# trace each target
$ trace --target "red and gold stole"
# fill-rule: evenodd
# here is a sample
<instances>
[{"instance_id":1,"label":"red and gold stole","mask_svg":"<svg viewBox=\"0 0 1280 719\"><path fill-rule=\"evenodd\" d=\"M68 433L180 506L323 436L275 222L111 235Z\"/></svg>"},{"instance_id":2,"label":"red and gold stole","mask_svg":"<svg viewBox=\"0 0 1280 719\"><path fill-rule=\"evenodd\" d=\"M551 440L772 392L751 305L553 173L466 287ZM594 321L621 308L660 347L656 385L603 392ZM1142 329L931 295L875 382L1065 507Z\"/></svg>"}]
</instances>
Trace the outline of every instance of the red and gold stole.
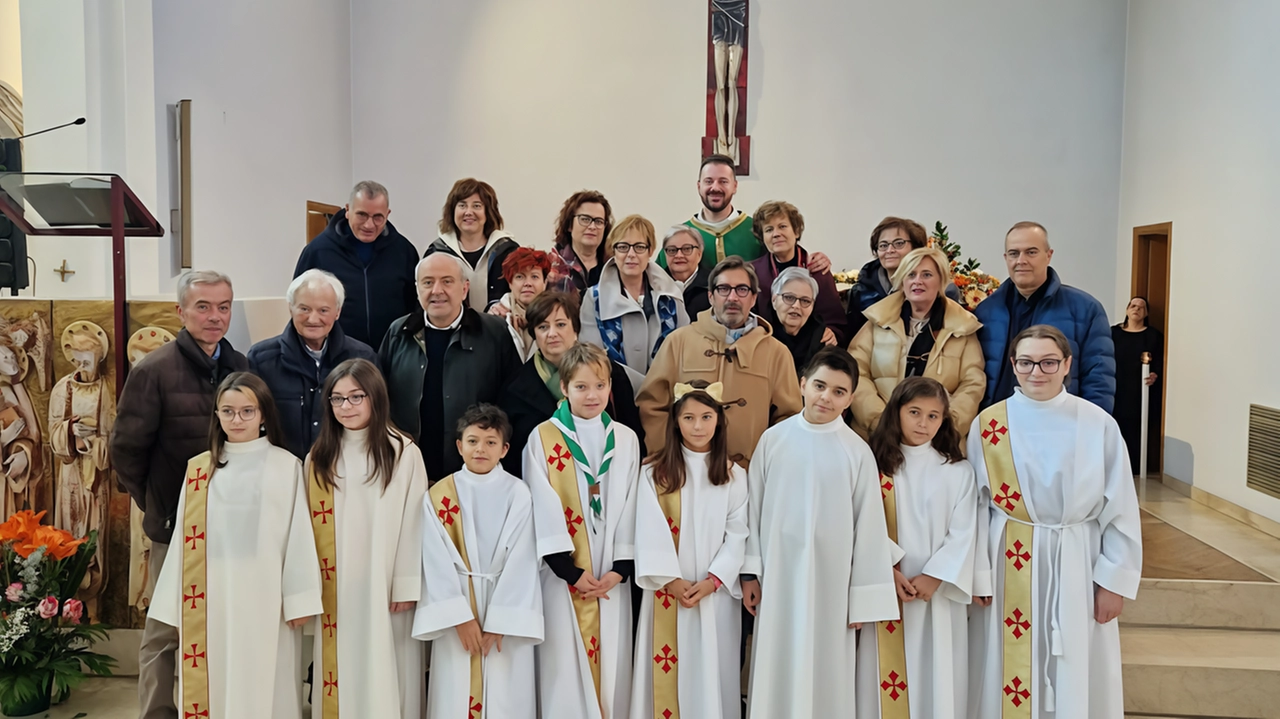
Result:
<instances>
[{"instance_id":1,"label":"red and gold stole","mask_svg":"<svg viewBox=\"0 0 1280 719\"><path fill-rule=\"evenodd\" d=\"M572 456L559 429L549 420L538 426L539 436L543 446L550 484L562 503L567 528L574 547L572 554L575 566L593 575L591 552L580 499L576 469ZM568 587L592 675L597 701L600 697L600 614L599 601L594 599L581 599L574 587Z\"/></svg>"},{"instance_id":2,"label":"red and gold stole","mask_svg":"<svg viewBox=\"0 0 1280 719\"><path fill-rule=\"evenodd\" d=\"M678 688L678 620L679 598L664 588L656 591L654 598L653 660L655 664L653 672L653 706L655 719L680 719ZM678 489L669 493L658 492L658 501L668 524L675 547L678 555L681 517L681 491Z\"/></svg>"},{"instance_id":3,"label":"red and gold stole","mask_svg":"<svg viewBox=\"0 0 1280 719\"><path fill-rule=\"evenodd\" d=\"M321 664L317 672L322 681L321 704L323 719L337 719L339 712L338 692L337 609L336 521L332 486L324 486L312 468L308 478L310 507L314 537L322 575L322 624L315 641L323 641Z\"/></svg>"},{"instance_id":4,"label":"red and gold stole","mask_svg":"<svg viewBox=\"0 0 1280 719\"><path fill-rule=\"evenodd\" d=\"M898 600L900 620L875 622L880 683L880 719L906 719L910 718L904 633L902 601ZM898 538L898 519L896 509L896 493L893 477L881 474L880 479L887 530L890 540L897 544Z\"/></svg>"},{"instance_id":5,"label":"red and gold stole","mask_svg":"<svg viewBox=\"0 0 1280 719\"><path fill-rule=\"evenodd\" d=\"M461 557L467 572L472 570L465 542L461 511L454 475L450 475L431 487L429 495L437 515ZM471 654L470 659L470 696L467 705L468 710L467 719L480 714L483 710L483 657L479 654ZM479 620L478 610L473 579L468 576L470 603L474 618Z\"/></svg>"},{"instance_id":6,"label":"red and gold stole","mask_svg":"<svg viewBox=\"0 0 1280 719\"><path fill-rule=\"evenodd\" d=\"M1000 402L981 412L979 424L982 428L983 452L993 504L1012 519L1005 524L1005 564L1003 598L1004 612L1002 638L1003 644L1002 717L1009 719L1029 719L1032 715L1031 691L1032 653L1032 564L1034 531L1013 462L1006 402Z\"/></svg>"},{"instance_id":7,"label":"red and gold stole","mask_svg":"<svg viewBox=\"0 0 1280 719\"><path fill-rule=\"evenodd\" d=\"M182 525L178 529L184 540L182 548L182 572L183 602L181 612L182 637L181 652L182 704L184 716L206 718L209 714L209 691L207 645L207 568L206 561L207 499L210 475L213 463L211 453L205 452L189 460L185 478L185 507Z\"/></svg>"}]
</instances>

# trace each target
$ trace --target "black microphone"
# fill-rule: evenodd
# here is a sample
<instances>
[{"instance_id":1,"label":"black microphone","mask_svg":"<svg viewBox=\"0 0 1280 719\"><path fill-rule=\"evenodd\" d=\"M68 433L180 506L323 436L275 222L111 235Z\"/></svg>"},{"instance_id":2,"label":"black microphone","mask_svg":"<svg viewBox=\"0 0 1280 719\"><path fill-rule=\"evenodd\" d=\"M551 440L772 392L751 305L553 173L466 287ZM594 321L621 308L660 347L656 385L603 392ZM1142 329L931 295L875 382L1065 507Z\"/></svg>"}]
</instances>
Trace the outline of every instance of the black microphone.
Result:
<instances>
[{"instance_id":1,"label":"black microphone","mask_svg":"<svg viewBox=\"0 0 1280 719\"><path fill-rule=\"evenodd\" d=\"M63 124L25 135L19 137L14 139L22 140L74 125L82 125L86 123L86 117L81 117L73 121Z\"/></svg>"}]
</instances>

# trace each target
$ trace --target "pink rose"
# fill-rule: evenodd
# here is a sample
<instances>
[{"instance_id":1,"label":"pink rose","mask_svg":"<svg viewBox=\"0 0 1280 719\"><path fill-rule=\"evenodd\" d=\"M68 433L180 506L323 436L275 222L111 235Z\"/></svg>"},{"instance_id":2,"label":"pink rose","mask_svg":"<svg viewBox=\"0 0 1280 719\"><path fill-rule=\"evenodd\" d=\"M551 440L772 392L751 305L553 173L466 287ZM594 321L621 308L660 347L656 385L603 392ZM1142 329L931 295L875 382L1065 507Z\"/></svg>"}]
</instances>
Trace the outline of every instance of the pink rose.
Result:
<instances>
[{"instance_id":1,"label":"pink rose","mask_svg":"<svg viewBox=\"0 0 1280 719\"><path fill-rule=\"evenodd\" d=\"M59 607L59 602L54 596L48 596L39 603L37 610L40 617L44 619L50 619L58 615Z\"/></svg>"},{"instance_id":2,"label":"pink rose","mask_svg":"<svg viewBox=\"0 0 1280 719\"><path fill-rule=\"evenodd\" d=\"M71 621L74 623L79 623L83 615L83 605L81 601L74 599L70 599L64 604L62 614L63 618Z\"/></svg>"},{"instance_id":3,"label":"pink rose","mask_svg":"<svg viewBox=\"0 0 1280 719\"><path fill-rule=\"evenodd\" d=\"M5 593L6 599L11 602L18 602L21 598L24 585L18 581L8 586Z\"/></svg>"}]
</instances>

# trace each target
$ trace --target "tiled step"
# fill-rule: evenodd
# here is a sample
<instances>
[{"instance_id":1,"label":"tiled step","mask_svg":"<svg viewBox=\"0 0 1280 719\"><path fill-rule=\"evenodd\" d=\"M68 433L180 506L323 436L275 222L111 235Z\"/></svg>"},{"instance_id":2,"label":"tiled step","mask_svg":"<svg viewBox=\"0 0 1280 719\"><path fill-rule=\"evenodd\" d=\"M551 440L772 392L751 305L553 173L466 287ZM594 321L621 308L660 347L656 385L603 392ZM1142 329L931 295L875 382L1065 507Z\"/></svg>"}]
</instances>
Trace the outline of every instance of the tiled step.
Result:
<instances>
[{"instance_id":1,"label":"tiled step","mask_svg":"<svg viewBox=\"0 0 1280 719\"><path fill-rule=\"evenodd\" d=\"M1251 719L1275 717L1280 706L1280 632L1160 627L1124 626L1121 631L1126 712L1162 715L1225 717Z\"/></svg>"},{"instance_id":2,"label":"tiled step","mask_svg":"<svg viewBox=\"0 0 1280 719\"><path fill-rule=\"evenodd\" d=\"M1126 601L1121 620L1122 626L1162 626L1280 631L1280 584L1268 583L1189 580L1143 579L1136 601Z\"/></svg>"}]
</instances>

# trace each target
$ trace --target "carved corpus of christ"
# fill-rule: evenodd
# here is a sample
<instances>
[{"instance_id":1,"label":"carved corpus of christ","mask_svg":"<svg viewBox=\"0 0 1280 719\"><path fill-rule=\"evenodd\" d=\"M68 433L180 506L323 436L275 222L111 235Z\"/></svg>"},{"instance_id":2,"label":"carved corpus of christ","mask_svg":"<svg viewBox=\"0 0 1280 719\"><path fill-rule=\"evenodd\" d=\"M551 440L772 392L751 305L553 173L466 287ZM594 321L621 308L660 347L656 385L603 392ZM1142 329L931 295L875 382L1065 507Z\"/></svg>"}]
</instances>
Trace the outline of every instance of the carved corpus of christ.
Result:
<instances>
[{"instance_id":1,"label":"carved corpus of christ","mask_svg":"<svg viewBox=\"0 0 1280 719\"><path fill-rule=\"evenodd\" d=\"M749 139L746 135L742 107L745 103L746 85L744 68L747 44L748 0L709 0L709 30L710 40L708 93L712 96L708 105L707 135L703 141L703 155L720 154L732 158L739 174L747 174L749 167Z\"/></svg>"}]
</instances>

